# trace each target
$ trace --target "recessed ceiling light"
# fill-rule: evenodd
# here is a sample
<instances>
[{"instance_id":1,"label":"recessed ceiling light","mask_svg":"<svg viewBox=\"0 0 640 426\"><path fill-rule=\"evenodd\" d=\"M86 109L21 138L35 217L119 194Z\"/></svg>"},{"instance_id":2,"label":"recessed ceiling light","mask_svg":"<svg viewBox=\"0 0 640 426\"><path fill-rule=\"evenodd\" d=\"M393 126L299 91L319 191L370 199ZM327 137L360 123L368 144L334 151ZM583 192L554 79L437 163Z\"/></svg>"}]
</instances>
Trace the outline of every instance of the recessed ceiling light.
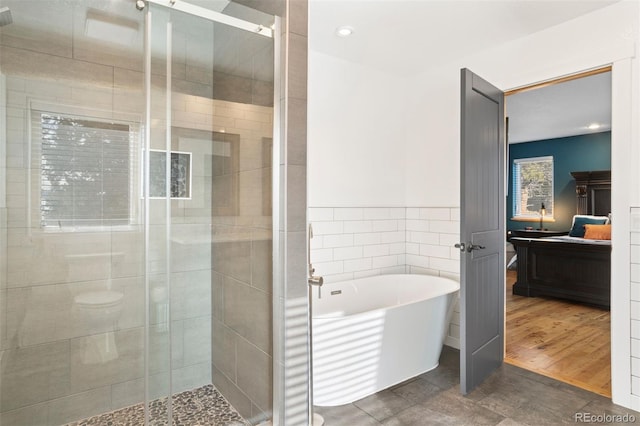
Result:
<instances>
[{"instance_id":1,"label":"recessed ceiling light","mask_svg":"<svg viewBox=\"0 0 640 426\"><path fill-rule=\"evenodd\" d=\"M341 26L336 29L336 35L340 37L347 37L353 34L354 30L352 27L348 26Z\"/></svg>"},{"instance_id":2,"label":"recessed ceiling light","mask_svg":"<svg viewBox=\"0 0 640 426\"><path fill-rule=\"evenodd\" d=\"M587 128L590 130L595 130L600 128L601 127L600 124L596 123L591 123Z\"/></svg>"}]
</instances>

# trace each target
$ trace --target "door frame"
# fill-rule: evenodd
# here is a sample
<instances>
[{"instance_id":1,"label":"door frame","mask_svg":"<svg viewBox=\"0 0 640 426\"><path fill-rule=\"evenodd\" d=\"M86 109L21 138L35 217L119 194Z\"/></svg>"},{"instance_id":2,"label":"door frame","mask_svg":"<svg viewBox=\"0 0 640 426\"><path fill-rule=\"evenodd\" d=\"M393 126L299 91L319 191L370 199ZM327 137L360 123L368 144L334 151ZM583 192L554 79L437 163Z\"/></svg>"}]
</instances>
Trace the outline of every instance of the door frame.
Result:
<instances>
[{"instance_id":1,"label":"door frame","mask_svg":"<svg viewBox=\"0 0 640 426\"><path fill-rule=\"evenodd\" d=\"M639 204L638 186L632 187L633 191L625 190L626 182L640 182L640 172L631 168L631 161L640 156L640 147L632 143L639 134L638 125L632 118L639 112L633 96L633 91L638 81L634 78L633 55L621 59L598 65L561 76L542 79L537 82L514 87L505 90L505 95L528 88L539 87L563 79L571 79L589 72L611 66L612 80L612 121L611 134L612 204L612 222L616 222L612 229L611 280L611 357L612 402L636 410L640 410L640 397L631 394L630 342L631 336L631 302L629 288L631 280L630 273L630 241L631 221L630 206ZM640 215L635 228L640 229Z\"/></svg>"},{"instance_id":2,"label":"door frame","mask_svg":"<svg viewBox=\"0 0 640 426\"><path fill-rule=\"evenodd\" d=\"M604 66L563 76L561 77L527 85L511 90L504 91L505 101L505 117L509 118L506 113L509 96L560 84L575 80L609 72L613 81L613 66L610 64ZM511 165L509 162L509 144L508 135L505 139L507 146L506 145L505 168L505 185L509 186L509 169ZM505 360L506 358L506 349L508 337L506 323L505 325ZM507 320L506 309L506 294L505 297L505 321ZM610 323L609 335L611 338L612 326ZM611 361L612 355L609 356L609 365L611 366ZM610 99L611 108L613 108L613 101ZM505 131L508 132L508 125ZM539 374L532 370L529 371ZM611 86L614 85L612 80ZM510 186L507 190L511 190ZM614 144L611 141L611 146ZM613 128L612 124L611 134ZM508 220L508 217L504 219ZM521 367L526 369L526 367Z\"/></svg>"}]
</instances>

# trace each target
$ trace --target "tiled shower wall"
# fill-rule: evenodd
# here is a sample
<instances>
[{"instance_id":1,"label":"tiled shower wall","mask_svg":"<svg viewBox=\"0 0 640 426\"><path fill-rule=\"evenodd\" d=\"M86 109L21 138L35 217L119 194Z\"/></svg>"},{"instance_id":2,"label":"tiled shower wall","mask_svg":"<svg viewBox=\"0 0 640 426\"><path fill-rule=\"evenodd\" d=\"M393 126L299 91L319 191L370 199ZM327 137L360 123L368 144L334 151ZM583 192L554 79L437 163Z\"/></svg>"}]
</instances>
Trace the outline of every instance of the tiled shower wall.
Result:
<instances>
[{"instance_id":1,"label":"tiled shower wall","mask_svg":"<svg viewBox=\"0 0 640 426\"><path fill-rule=\"evenodd\" d=\"M447 207L440 208L368 207L358 208L330 207L311 207L309 211L309 221L314 229L311 241L311 259L317 275L323 276L327 283L384 274L405 273L437 275L459 280L459 250L452 246L459 240L460 209ZM459 309L457 303L450 325L446 344L459 347Z\"/></svg>"},{"instance_id":2,"label":"tiled shower wall","mask_svg":"<svg viewBox=\"0 0 640 426\"><path fill-rule=\"evenodd\" d=\"M282 13L275 12L283 17L280 33L280 85L279 89L280 111L280 137L279 166L277 176L280 182L276 210L280 219L274 232L274 239L279 255L273 257L279 264L274 266L274 321L280 326L274 329L273 343L274 347L274 377L279 378L274 383L274 425L305 425L310 423L309 348L309 311L308 286L306 281L307 209L307 107L308 13L309 5L307 0L272 0L261 2L254 0L237 0L249 4L274 4L276 8L283 5Z\"/></svg>"},{"instance_id":3,"label":"tiled shower wall","mask_svg":"<svg viewBox=\"0 0 640 426\"><path fill-rule=\"evenodd\" d=\"M141 276L144 260L142 231L135 226L128 230L46 233L37 228L38 212L27 215L26 174L20 170L23 161L28 161L27 99L32 97L58 104L86 104L86 99L78 98L90 91L93 102L107 102L117 92L123 96L118 108L119 112L137 110L135 90L127 103L123 101L128 90L88 85L80 81L43 84L38 78L9 76L8 80L10 120L10 166L7 171L9 224L8 228L7 289L3 299L6 304L2 344L3 354L2 400L3 420L9 422L26 417L38 419L48 414L47 423L56 424L107 411L142 401L144 397L143 367L144 283ZM183 243L209 232L211 218L202 212L203 175L194 170L193 183L200 196L177 204L173 213L174 231L182 240L173 243L171 304L174 390L183 390L210 383L211 371L211 246ZM109 288L124 293L123 311L117 323L103 330L86 329L74 309L73 296L88 291ZM82 349L88 336L97 333L113 333L121 358L99 367L82 363ZM151 370L159 380L152 390L152 397L164 396L169 391L160 384L166 364L165 351L160 348L151 360ZM47 377L41 368L49 368L47 380L51 389L42 387L41 381L25 377ZM166 301L156 300L151 307L152 312ZM160 207L157 203L152 203L152 212L163 211ZM31 53L22 53L24 60L34 60ZM194 158L201 154L193 147Z\"/></svg>"},{"instance_id":4,"label":"tiled shower wall","mask_svg":"<svg viewBox=\"0 0 640 426\"><path fill-rule=\"evenodd\" d=\"M209 335L196 340L190 340L191 344L207 345L211 363L202 378L212 378L214 384L244 417L256 422L270 416L272 400L272 331L272 262L271 171L270 153L271 145L263 142L272 136L273 108L255 105L241 104L182 95L177 98L177 105L187 105L184 121L175 124L189 129L218 130L223 122L226 135L239 135L239 150L238 193L231 196L237 196L237 211L233 216L210 212L206 218L211 229L201 229L202 234L211 237L209 249L195 245L193 255L210 254L210 275L201 278L209 279L208 292L196 293L192 283L184 278L175 282L183 283L179 291L194 302L208 304L206 312L213 313L213 318L209 317ZM213 207L224 202L228 194L216 190L217 177L213 176L213 187L206 185L207 202ZM194 242L203 236L185 236L184 240Z\"/></svg>"},{"instance_id":5,"label":"tiled shower wall","mask_svg":"<svg viewBox=\"0 0 640 426\"><path fill-rule=\"evenodd\" d=\"M4 75L0 74L0 308L5 308L6 292L7 242L7 220L6 197L6 111L6 80ZM0 339L3 334L0 330Z\"/></svg>"},{"instance_id":6,"label":"tiled shower wall","mask_svg":"<svg viewBox=\"0 0 640 426\"><path fill-rule=\"evenodd\" d=\"M0 205L0 237L4 245L0 247L0 315L0 348L2 355L0 410L2 424L60 424L130 405L144 400L144 236L141 222L125 229L65 232L43 232L39 225L37 205L27 194L37 195L38 170L28 171L30 146L28 116L30 100L73 108L76 113L94 114L95 110L115 111L114 118L142 117L144 109L142 52L122 54L119 49L92 46L72 29L84 27L64 7L52 7L48 18L68 22L67 32L56 39L46 38L46 34L31 34L28 40L9 33L18 27L3 27L0 63L7 82L6 101L7 123L6 166L7 191ZM264 138L271 136L272 108L209 99L216 94L212 82L223 77L220 73L207 73L198 65L205 57L202 50L194 49L202 34L190 41L186 34L180 46L192 46L188 54L176 48L173 108L174 126L211 132L225 132L240 135L244 147L240 150L238 216L211 218L211 172L206 163L211 147L199 147L187 138L174 149L193 152L193 199L172 202L172 290L171 295L173 392L212 382L212 338L229 337L235 346L232 358L224 357L225 366L240 371L229 380L235 386L248 388L241 394L247 404L236 403L247 417L260 410L269 411L271 386L270 321L271 218L263 209L265 175ZM124 293L123 311L116 323L99 330L89 330L74 308L74 296L86 291L109 288ZM150 348L151 398L167 395L168 340L162 327L151 327L152 340L162 346ZM121 357L99 366L83 363L83 349L91 334L113 333ZM152 293L151 314L155 321L165 317L167 298L161 291ZM151 201L151 224L163 228L164 200ZM264 91L251 86L241 100L260 99L259 103L271 102L272 96L256 96ZM222 266L225 243L236 256L234 262ZM225 298L218 278L221 271L231 278L225 281ZM132 4L120 4L135 17L142 18ZM236 275L236 267L246 268L251 278ZM165 83L162 75L153 75L154 87ZM162 245L160 240L152 242L151 257ZM163 105L156 105L156 115L163 115ZM214 319L211 314L212 304L219 310ZM14 8L14 19L19 18L19 8ZM238 95L226 91L225 99ZM223 79L235 80L231 74Z\"/></svg>"},{"instance_id":7,"label":"tiled shower wall","mask_svg":"<svg viewBox=\"0 0 640 426\"><path fill-rule=\"evenodd\" d=\"M143 103L141 69L131 81L125 58L117 65L112 57L109 65L88 58L81 42L74 58L72 25L69 32L48 40L44 34L31 34L29 39L10 36L11 27L3 28L0 62L7 84L7 170L7 228L6 232L7 254L6 280L2 289L2 328L1 332L2 366L0 410L3 424L58 424L128 405L142 387L143 362L144 284L142 277L142 228L137 226L118 232L44 232L40 227L37 208L32 210L28 194L37 195L38 170L30 170L29 107L31 99L76 108L141 112ZM124 294L122 313L117 323L98 330L90 330L74 308L74 296L87 291L109 288ZM83 362L83 352L90 335L112 333L121 356L106 365L95 366ZM49 17L71 23L70 10L52 10ZM14 20L20 16L18 10L14 10Z\"/></svg>"},{"instance_id":8,"label":"tiled shower wall","mask_svg":"<svg viewBox=\"0 0 640 426\"><path fill-rule=\"evenodd\" d=\"M631 276L630 291L631 307L630 311L631 315L631 369L632 379L631 388L633 395L640 396L640 207L635 207L631 209L631 229L630 242Z\"/></svg>"}]
</instances>

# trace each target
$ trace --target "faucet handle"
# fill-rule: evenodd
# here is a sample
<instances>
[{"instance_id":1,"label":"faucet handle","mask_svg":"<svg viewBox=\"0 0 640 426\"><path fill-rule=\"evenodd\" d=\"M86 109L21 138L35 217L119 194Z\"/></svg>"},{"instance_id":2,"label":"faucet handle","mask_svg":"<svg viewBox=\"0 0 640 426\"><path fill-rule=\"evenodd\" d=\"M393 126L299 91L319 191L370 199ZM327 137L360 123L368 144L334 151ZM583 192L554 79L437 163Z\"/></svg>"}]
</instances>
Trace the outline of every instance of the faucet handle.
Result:
<instances>
[{"instance_id":1,"label":"faucet handle","mask_svg":"<svg viewBox=\"0 0 640 426\"><path fill-rule=\"evenodd\" d=\"M312 276L308 278L308 284L316 286L322 286L323 284L323 277L319 276Z\"/></svg>"},{"instance_id":2,"label":"faucet handle","mask_svg":"<svg viewBox=\"0 0 640 426\"><path fill-rule=\"evenodd\" d=\"M321 296L321 288L323 284L323 277L319 276L310 276L308 279L308 284L312 286L317 286L318 288L318 297L320 300Z\"/></svg>"}]
</instances>

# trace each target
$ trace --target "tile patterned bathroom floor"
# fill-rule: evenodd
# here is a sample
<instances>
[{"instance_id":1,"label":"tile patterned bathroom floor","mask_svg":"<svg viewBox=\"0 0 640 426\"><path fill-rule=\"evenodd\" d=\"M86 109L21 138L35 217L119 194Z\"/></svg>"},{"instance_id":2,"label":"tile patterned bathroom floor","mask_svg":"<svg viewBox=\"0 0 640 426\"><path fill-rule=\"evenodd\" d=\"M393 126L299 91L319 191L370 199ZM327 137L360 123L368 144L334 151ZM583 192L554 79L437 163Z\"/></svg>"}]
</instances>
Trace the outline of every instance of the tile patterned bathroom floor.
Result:
<instances>
[{"instance_id":1,"label":"tile patterned bathroom floor","mask_svg":"<svg viewBox=\"0 0 640 426\"><path fill-rule=\"evenodd\" d=\"M604 397L505 363L480 386L464 397L459 391L459 351L445 346L441 355L439 368L350 404L336 407L315 407L315 412L324 416L326 426L429 425L494 425L507 426L526 425L537 426L567 424L577 424L575 414L599 416L624 415L634 416L636 421L624 423L640 425L640 413L616 405ZM593 424L622 424L612 421Z\"/></svg>"},{"instance_id":2,"label":"tile patterned bathroom floor","mask_svg":"<svg viewBox=\"0 0 640 426\"><path fill-rule=\"evenodd\" d=\"M250 425L233 408L219 392L211 384L203 387L177 394L172 397L172 413L173 421L172 425L179 426L245 426ZM144 424L144 404L132 406L68 424L67 426L139 426ZM149 425L154 426L168 425L167 414L167 398L161 398L150 403Z\"/></svg>"}]
</instances>

